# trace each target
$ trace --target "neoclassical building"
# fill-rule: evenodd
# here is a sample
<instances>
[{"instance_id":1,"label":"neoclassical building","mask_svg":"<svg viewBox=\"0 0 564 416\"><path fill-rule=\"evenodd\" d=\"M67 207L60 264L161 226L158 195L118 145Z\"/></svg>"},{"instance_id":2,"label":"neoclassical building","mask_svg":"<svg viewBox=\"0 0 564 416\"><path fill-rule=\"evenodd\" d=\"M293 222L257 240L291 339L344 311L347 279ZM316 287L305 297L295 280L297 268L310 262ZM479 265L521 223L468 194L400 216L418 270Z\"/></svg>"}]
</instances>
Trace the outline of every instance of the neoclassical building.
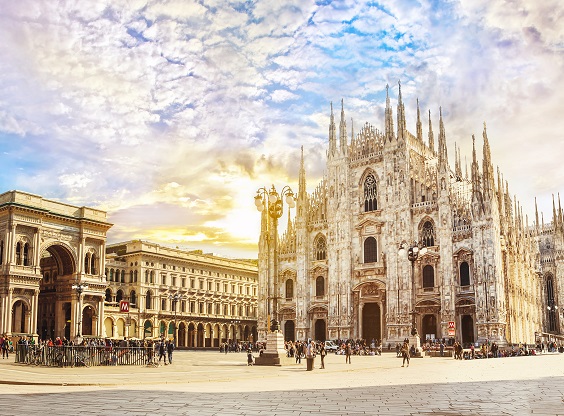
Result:
<instances>
[{"instance_id":1,"label":"neoclassical building","mask_svg":"<svg viewBox=\"0 0 564 416\"><path fill-rule=\"evenodd\" d=\"M250 341L257 340L256 318L257 314L257 286L258 280L256 264L204 254L200 251L185 251L166 247L146 241L134 240L108 246L105 273L107 280L104 302L104 333L111 337L130 337L141 338L163 336L176 339L179 347L218 347L221 343L231 340ZM121 300L128 301L130 306L128 314L119 310Z\"/></svg>"},{"instance_id":2,"label":"neoclassical building","mask_svg":"<svg viewBox=\"0 0 564 416\"><path fill-rule=\"evenodd\" d=\"M31 335L42 339L60 337L73 339L79 335L97 337L133 337L140 338L160 336L175 338L180 346L211 347L227 340L256 340L257 290L257 263L227 259L195 251L188 252L138 240L106 246L106 233L111 227L105 212L87 207L78 207L46 199L36 195L18 191L11 191L0 195L0 333L14 337ZM120 300L129 301L129 313L120 311Z\"/></svg>"},{"instance_id":3,"label":"neoclassical building","mask_svg":"<svg viewBox=\"0 0 564 416\"><path fill-rule=\"evenodd\" d=\"M454 168L449 163L443 117L439 111L438 138L434 134L430 111L425 139L418 102L415 134L408 132L400 84L396 112L396 130L389 94L386 99L385 124L382 132L366 122L357 132L347 129L343 104L338 128L331 105L326 173L312 194L307 192L303 153L296 197L297 210L286 231L274 245L275 220L264 209L259 244L259 339L266 337L268 308L277 305L271 313L280 323L286 339L343 339L350 338L379 339L395 344L410 335L413 316L420 338L449 338L449 334L465 343L488 340L500 343L534 342L536 337L563 334L564 321L559 303L559 290L564 284L564 223L560 201L554 205L552 222L544 224L537 211L531 225L498 169L494 172L485 122L481 139L482 155L478 157L474 135L471 169L463 173L460 152L455 147ZM411 263L407 256L399 251L400 244L414 242L426 246L426 252Z\"/></svg>"}]
</instances>

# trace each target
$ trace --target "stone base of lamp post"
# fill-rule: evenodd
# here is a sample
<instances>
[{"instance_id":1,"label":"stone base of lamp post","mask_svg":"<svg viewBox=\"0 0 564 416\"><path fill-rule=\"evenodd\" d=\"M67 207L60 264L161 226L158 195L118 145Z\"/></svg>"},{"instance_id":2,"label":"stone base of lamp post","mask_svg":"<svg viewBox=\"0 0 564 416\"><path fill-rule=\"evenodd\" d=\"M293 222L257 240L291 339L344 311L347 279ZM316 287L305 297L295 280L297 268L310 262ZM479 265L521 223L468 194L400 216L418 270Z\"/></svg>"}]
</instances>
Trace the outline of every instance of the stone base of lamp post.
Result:
<instances>
[{"instance_id":1,"label":"stone base of lamp post","mask_svg":"<svg viewBox=\"0 0 564 416\"><path fill-rule=\"evenodd\" d=\"M294 360L286 355L287 353L284 347L284 335L279 331L267 333L267 339L266 348L261 355L255 358L255 365L273 366L277 366L293 364Z\"/></svg>"},{"instance_id":2,"label":"stone base of lamp post","mask_svg":"<svg viewBox=\"0 0 564 416\"><path fill-rule=\"evenodd\" d=\"M413 344L415 347L416 353L412 357L418 358L423 357L424 357L423 352L423 350L420 345L420 338L418 334L414 334L416 335L410 335L408 339L409 339L409 341L410 349Z\"/></svg>"}]
</instances>

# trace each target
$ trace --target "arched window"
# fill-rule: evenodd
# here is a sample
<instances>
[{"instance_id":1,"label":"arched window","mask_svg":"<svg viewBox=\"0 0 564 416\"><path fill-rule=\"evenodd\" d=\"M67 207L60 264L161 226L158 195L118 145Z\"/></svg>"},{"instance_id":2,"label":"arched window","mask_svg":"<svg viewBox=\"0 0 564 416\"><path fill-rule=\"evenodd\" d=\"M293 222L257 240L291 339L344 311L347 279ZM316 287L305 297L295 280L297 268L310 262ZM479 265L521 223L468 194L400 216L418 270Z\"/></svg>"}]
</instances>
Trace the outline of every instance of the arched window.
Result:
<instances>
[{"instance_id":1,"label":"arched window","mask_svg":"<svg viewBox=\"0 0 564 416\"><path fill-rule=\"evenodd\" d=\"M114 269L110 269L110 282L113 282L114 280Z\"/></svg>"},{"instance_id":2,"label":"arched window","mask_svg":"<svg viewBox=\"0 0 564 416\"><path fill-rule=\"evenodd\" d=\"M553 278L549 275L546 280L546 297L547 301L548 321L548 331L553 332L557 331L557 311L555 305L554 291Z\"/></svg>"},{"instance_id":3,"label":"arched window","mask_svg":"<svg viewBox=\"0 0 564 416\"><path fill-rule=\"evenodd\" d=\"M469 266L467 262L462 262L460 265L460 285L463 286L469 286L470 284L470 277Z\"/></svg>"},{"instance_id":4,"label":"arched window","mask_svg":"<svg viewBox=\"0 0 564 416\"><path fill-rule=\"evenodd\" d=\"M421 232L421 239L426 247L430 247L435 245L435 244L434 240L435 236L433 225L430 221L426 221L423 225Z\"/></svg>"},{"instance_id":5,"label":"arched window","mask_svg":"<svg viewBox=\"0 0 564 416\"><path fill-rule=\"evenodd\" d=\"M138 278L138 271L136 270L135 269L133 278L134 280L132 281L137 282Z\"/></svg>"},{"instance_id":6,"label":"arched window","mask_svg":"<svg viewBox=\"0 0 564 416\"><path fill-rule=\"evenodd\" d=\"M151 293L149 290L146 294L146 309L152 309L152 300Z\"/></svg>"},{"instance_id":7,"label":"arched window","mask_svg":"<svg viewBox=\"0 0 564 416\"><path fill-rule=\"evenodd\" d=\"M109 302L108 303L112 302L112 294L110 289L108 287L105 292L105 302Z\"/></svg>"},{"instance_id":8,"label":"arched window","mask_svg":"<svg viewBox=\"0 0 564 416\"><path fill-rule=\"evenodd\" d=\"M3 240L1 241L0 242L0 264L3 264L3 256L4 248L4 244Z\"/></svg>"},{"instance_id":9,"label":"arched window","mask_svg":"<svg viewBox=\"0 0 564 416\"><path fill-rule=\"evenodd\" d=\"M145 270L145 283L149 283L149 271L147 270Z\"/></svg>"},{"instance_id":10,"label":"arched window","mask_svg":"<svg viewBox=\"0 0 564 416\"><path fill-rule=\"evenodd\" d=\"M121 283L125 283L125 270L121 270Z\"/></svg>"},{"instance_id":11,"label":"arched window","mask_svg":"<svg viewBox=\"0 0 564 416\"><path fill-rule=\"evenodd\" d=\"M135 305L137 300L136 297L136 293L135 291L131 291L130 296L130 301L131 305Z\"/></svg>"},{"instance_id":12,"label":"arched window","mask_svg":"<svg viewBox=\"0 0 564 416\"><path fill-rule=\"evenodd\" d=\"M286 298L289 299L293 298L294 296L293 291L294 293L294 289L293 280L291 279L287 279L286 282Z\"/></svg>"},{"instance_id":13,"label":"arched window","mask_svg":"<svg viewBox=\"0 0 564 416\"><path fill-rule=\"evenodd\" d=\"M316 296L321 297L325 295L325 290L324 277L320 276L319 275L316 279Z\"/></svg>"},{"instance_id":14,"label":"arched window","mask_svg":"<svg viewBox=\"0 0 564 416\"><path fill-rule=\"evenodd\" d=\"M119 303L122 299L123 301L123 292L122 290L118 290L116 296L116 302Z\"/></svg>"},{"instance_id":15,"label":"arched window","mask_svg":"<svg viewBox=\"0 0 564 416\"><path fill-rule=\"evenodd\" d=\"M95 254L92 254L91 259L90 273L93 275L97 273L96 265L96 261L97 259Z\"/></svg>"},{"instance_id":16,"label":"arched window","mask_svg":"<svg viewBox=\"0 0 564 416\"><path fill-rule=\"evenodd\" d=\"M378 209L377 204L377 190L376 181L373 175L369 174L366 178L364 182L364 211L367 212L374 211Z\"/></svg>"},{"instance_id":17,"label":"arched window","mask_svg":"<svg viewBox=\"0 0 564 416\"><path fill-rule=\"evenodd\" d=\"M434 286L434 270L433 266L429 265L426 265L423 269L423 288L433 288Z\"/></svg>"},{"instance_id":18,"label":"arched window","mask_svg":"<svg viewBox=\"0 0 564 416\"><path fill-rule=\"evenodd\" d=\"M16 245L16 263L17 265L21 265L21 257L22 255L21 242L18 242Z\"/></svg>"},{"instance_id":19,"label":"arched window","mask_svg":"<svg viewBox=\"0 0 564 416\"><path fill-rule=\"evenodd\" d=\"M368 237L364 242L364 263L372 263L377 262L377 243L375 238L373 237Z\"/></svg>"},{"instance_id":20,"label":"arched window","mask_svg":"<svg viewBox=\"0 0 564 416\"><path fill-rule=\"evenodd\" d=\"M23 264L24 266L28 266L29 264L29 244L27 243L24 244L23 253Z\"/></svg>"},{"instance_id":21,"label":"arched window","mask_svg":"<svg viewBox=\"0 0 564 416\"><path fill-rule=\"evenodd\" d=\"M84 261L84 273L86 274L90 274L90 253L86 253Z\"/></svg>"},{"instance_id":22,"label":"arched window","mask_svg":"<svg viewBox=\"0 0 564 416\"><path fill-rule=\"evenodd\" d=\"M315 248L315 259L318 260L325 260L326 258L326 241L324 237L319 235L316 239L314 244Z\"/></svg>"},{"instance_id":23,"label":"arched window","mask_svg":"<svg viewBox=\"0 0 564 416\"><path fill-rule=\"evenodd\" d=\"M166 299L162 298L161 301L161 310L164 310L162 311L166 310Z\"/></svg>"},{"instance_id":24,"label":"arched window","mask_svg":"<svg viewBox=\"0 0 564 416\"><path fill-rule=\"evenodd\" d=\"M134 274L133 270L130 270L130 282L133 283L134 281Z\"/></svg>"},{"instance_id":25,"label":"arched window","mask_svg":"<svg viewBox=\"0 0 564 416\"><path fill-rule=\"evenodd\" d=\"M150 283L154 283L154 279L155 273L154 271L151 271L150 278Z\"/></svg>"}]
</instances>

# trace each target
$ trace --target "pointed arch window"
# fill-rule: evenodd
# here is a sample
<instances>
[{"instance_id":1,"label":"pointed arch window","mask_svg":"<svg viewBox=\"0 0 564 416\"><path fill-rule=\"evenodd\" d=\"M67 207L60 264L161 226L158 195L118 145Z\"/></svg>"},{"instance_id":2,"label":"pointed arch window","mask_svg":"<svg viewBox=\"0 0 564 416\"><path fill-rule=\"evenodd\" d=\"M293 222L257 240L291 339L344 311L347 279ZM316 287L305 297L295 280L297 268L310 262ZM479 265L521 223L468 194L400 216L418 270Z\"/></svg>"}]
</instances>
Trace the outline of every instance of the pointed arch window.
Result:
<instances>
[{"instance_id":1,"label":"pointed arch window","mask_svg":"<svg viewBox=\"0 0 564 416\"><path fill-rule=\"evenodd\" d=\"M122 290L118 290L116 296L116 302L118 302L119 303L122 299L123 301L123 292Z\"/></svg>"},{"instance_id":2,"label":"pointed arch window","mask_svg":"<svg viewBox=\"0 0 564 416\"><path fill-rule=\"evenodd\" d=\"M131 305L136 305L137 297L136 298L136 293L135 291L131 291L130 296L130 301Z\"/></svg>"},{"instance_id":3,"label":"pointed arch window","mask_svg":"<svg viewBox=\"0 0 564 416\"><path fill-rule=\"evenodd\" d=\"M364 211L369 212L374 211L378 209L377 202L377 186L375 178L373 174L369 174L366 178L364 182Z\"/></svg>"},{"instance_id":4,"label":"pointed arch window","mask_svg":"<svg viewBox=\"0 0 564 416\"><path fill-rule=\"evenodd\" d=\"M426 265L423 269L423 288L433 288L434 286L434 270L433 266L429 265Z\"/></svg>"},{"instance_id":5,"label":"pointed arch window","mask_svg":"<svg viewBox=\"0 0 564 416\"><path fill-rule=\"evenodd\" d=\"M326 260L326 255L327 251L326 242L325 238L322 236L318 236L316 240L315 241L315 256L316 260Z\"/></svg>"},{"instance_id":6,"label":"pointed arch window","mask_svg":"<svg viewBox=\"0 0 564 416\"><path fill-rule=\"evenodd\" d=\"M375 238L373 237L368 237L364 242L364 263L372 263L377 262L377 243Z\"/></svg>"},{"instance_id":7,"label":"pointed arch window","mask_svg":"<svg viewBox=\"0 0 564 416\"><path fill-rule=\"evenodd\" d=\"M460 273L459 271L460 277L460 286L469 286L470 284L470 275L469 266L467 262L462 262L460 265Z\"/></svg>"},{"instance_id":8,"label":"pointed arch window","mask_svg":"<svg viewBox=\"0 0 564 416\"><path fill-rule=\"evenodd\" d=\"M319 297L323 297L325 294L325 280L323 276L318 276L316 279L316 296Z\"/></svg>"},{"instance_id":9,"label":"pointed arch window","mask_svg":"<svg viewBox=\"0 0 564 416\"><path fill-rule=\"evenodd\" d=\"M121 270L121 283L125 283L125 270Z\"/></svg>"},{"instance_id":10,"label":"pointed arch window","mask_svg":"<svg viewBox=\"0 0 564 416\"><path fill-rule=\"evenodd\" d=\"M90 269L90 273L93 275L97 273L97 269L96 265L97 261L97 258L95 254L92 254L91 259Z\"/></svg>"},{"instance_id":11,"label":"pointed arch window","mask_svg":"<svg viewBox=\"0 0 564 416\"><path fill-rule=\"evenodd\" d=\"M546 297L547 301L548 321L548 331L553 332L557 331L557 312L558 314L557 308L555 304L554 289L554 285L553 278L550 274L546 280Z\"/></svg>"},{"instance_id":12,"label":"pointed arch window","mask_svg":"<svg viewBox=\"0 0 564 416\"><path fill-rule=\"evenodd\" d=\"M286 282L285 286L286 292L286 298L289 299L293 298L294 296L294 287L293 280L291 279L287 279Z\"/></svg>"},{"instance_id":13,"label":"pointed arch window","mask_svg":"<svg viewBox=\"0 0 564 416\"><path fill-rule=\"evenodd\" d=\"M422 229L421 230L421 240L424 244L427 247L431 247L435 245L435 233L433 225L430 221L426 221L423 225Z\"/></svg>"},{"instance_id":14,"label":"pointed arch window","mask_svg":"<svg viewBox=\"0 0 564 416\"><path fill-rule=\"evenodd\" d=\"M105 302L110 303L112 302L112 294L110 289L108 287L105 292Z\"/></svg>"}]
</instances>

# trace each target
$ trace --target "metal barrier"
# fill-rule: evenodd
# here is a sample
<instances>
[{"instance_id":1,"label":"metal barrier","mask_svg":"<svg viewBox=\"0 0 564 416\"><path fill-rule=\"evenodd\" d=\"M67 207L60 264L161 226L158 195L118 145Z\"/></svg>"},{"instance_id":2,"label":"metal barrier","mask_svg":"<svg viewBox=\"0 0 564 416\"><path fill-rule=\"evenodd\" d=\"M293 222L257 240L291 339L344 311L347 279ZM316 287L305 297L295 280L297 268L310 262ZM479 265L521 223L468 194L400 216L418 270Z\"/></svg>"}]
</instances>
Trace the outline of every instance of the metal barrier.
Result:
<instances>
[{"instance_id":1,"label":"metal barrier","mask_svg":"<svg viewBox=\"0 0 564 416\"><path fill-rule=\"evenodd\" d=\"M54 367L62 367L114 365L145 365L152 361L155 354L152 346L148 347L119 347L97 346L44 346L17 344L16 351L15 362L24 364L49 366Z\"/></svg>"}]
</instances>

